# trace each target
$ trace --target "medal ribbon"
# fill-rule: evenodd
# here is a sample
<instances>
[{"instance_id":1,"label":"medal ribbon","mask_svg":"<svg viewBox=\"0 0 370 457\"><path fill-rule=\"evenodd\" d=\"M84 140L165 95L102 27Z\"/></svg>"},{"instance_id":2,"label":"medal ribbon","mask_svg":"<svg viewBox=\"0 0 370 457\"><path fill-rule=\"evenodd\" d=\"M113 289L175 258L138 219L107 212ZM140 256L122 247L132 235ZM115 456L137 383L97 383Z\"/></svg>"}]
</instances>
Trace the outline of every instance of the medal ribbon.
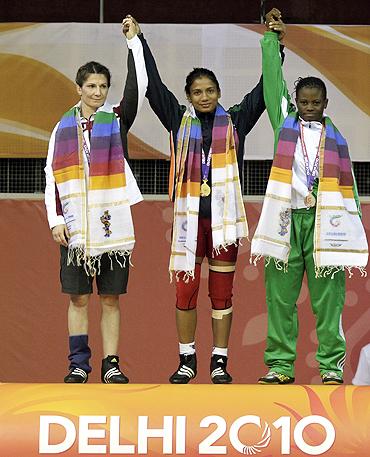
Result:
<instances>
[{"instance_id":1,"label":"medal ribbon","mask_svg":"<svg viewBox=\"0 0 370 457\"><path fill-rule=\"evenodd\" d=\"M210 168L212 152L212 148L210 148L208 156L206 161L205 153L202 147L202 180L205 182L207 182Z\"/></svg>"},{"instance_id":2,"label":"medal ribbon","mask_svg":"<svg viewBox=\"0 0 370 457\"><path fill-rule=\"evenodd\" d=\"M93 127L94 117L90 116L89 120L83 117L81 111L80 114L80 124L82 128L83 132L82 139L83 137L83 150L86 156L89 166L90 164L90 151L85 138L85 132L87 132L90 140L91 136L91 132Z\"/></svg>"},{"instance_id":3,"label":"medal ribbon","mask_svg":"<svg viewBox=\"0 0 370 457\"><path fill-rule=\"evenodd\" d=\"M90 165L90 151L85 139L84 134L82 135L83 141L83 149L87 159L88 164Z\"/></svg>"},{"instance_id":4,"label":"medal ribbon","mask_svg":"<svg viewBox=\"0 0 370 457\"><path fill-rule=\"evenodd\" d=\"M310 169L309 163L309 159L304 139L303 128L301 123L300 125L300 135L301 141L304 160L305 171L307 180L307 186L309 191L311 192L313 187L314 180L318 174L319 164L319 152L322 136L323 130L322 128L319 143L317 149L316 156L313 163L312 169Z\"/></svg>"}]
</instances>

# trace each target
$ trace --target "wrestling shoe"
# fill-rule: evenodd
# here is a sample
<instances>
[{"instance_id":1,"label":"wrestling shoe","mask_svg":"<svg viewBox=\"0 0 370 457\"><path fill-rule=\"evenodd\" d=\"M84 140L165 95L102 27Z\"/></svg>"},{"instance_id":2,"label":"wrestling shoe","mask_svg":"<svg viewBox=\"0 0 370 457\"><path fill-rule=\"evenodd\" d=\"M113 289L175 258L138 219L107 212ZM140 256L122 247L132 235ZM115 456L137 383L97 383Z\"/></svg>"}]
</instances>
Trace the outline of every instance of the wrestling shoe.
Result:
<instances>
[{"instance_id":1,"label":"wrestling shoe","mask_svg":"<svg viewBox=\"0 0 370 457\"><path fill-rule=\"evenodd\" d=\"M289 384L294 383L295 379L294 377L291 377L281 373L273 372L275 371L271 371L266 374L266 375L258 379L258 384L272 384L270 385L279 384Z\"/></svg>"},{"instance_id":2,"label":"wrestling shoe","mask_svg":"<svg viewBox=\"0 0 370 457\"><path fill-rule=\"evenodd\" d=\"M101 375L101 379L102 383L108 384L112 383L113 384L126 384L130 381L120 369L119 364L119 356L110 355L106 357L106 358L102 360Z\"/></svg>"},{"instance_id":3,"label":"wrestling shoe","mask_svg":"<svg viewBox=\"0 0 370 457\"><path fill-rule=\"evenodd\" d=\"M331 371L329 371L321 374L322 382L323 384L328 385L334 385L343 384L343 380L342 376L335 372Z\"/></svg>"},{"instance_id":4,"label":"wrestling shoe","mask_svg":"<svg viewBox=\"0 0 370 457\"><path fill-rule=\"evenodd\" d=\"M196 377L197 371L197 360L195 352L194 354L180 354L180 363L178 368L176 372L172 374L169 380L171 384L186 384L192 379Z\"/></svg>"},{"instance_id":5,"label":"wrestling shoe","mask_svg":"<svg viewBox=\"0 0 370 457\"><path fill-rule=\"evenodd\" d=\"M68 374L64 379L64 383L86 383L88 379L88 373L84 370L80 368L76 367L72 368Z\"/></svg>"},{"instance_id":6,"label":"wrestling shoe","mask_svg":"<svg viewBox=\"0 0 370 457\"><path fill-rule=\"evenodd\" d=\"M214 384L227 384L232 382L232 378L230 374L226 371L228 357L224 356L215 354L211 357L210 367L210 371L211 379Z\"/></svg>"}]
</instances>

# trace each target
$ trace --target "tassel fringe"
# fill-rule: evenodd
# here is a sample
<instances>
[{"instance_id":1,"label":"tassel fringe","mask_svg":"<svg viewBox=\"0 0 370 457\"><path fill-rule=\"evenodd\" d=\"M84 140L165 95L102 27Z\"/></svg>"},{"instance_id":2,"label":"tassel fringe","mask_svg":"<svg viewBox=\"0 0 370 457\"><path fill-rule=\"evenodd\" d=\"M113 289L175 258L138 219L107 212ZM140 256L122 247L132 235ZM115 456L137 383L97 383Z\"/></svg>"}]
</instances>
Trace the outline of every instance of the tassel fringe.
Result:
<instances>
[{"instance_id":1,"label":"tassel fringe","mask_svg":"<svg viewBox=\"0 0 370 457\"><path fill-rule=\"evenodd\" d=\"M110 260L110 269L113 270L113 259L115 259L122 269L126 266L127 260L132 267L131 258L132 251L124 250L114 250L106 252L96 256L87 256L84 248L80 246L75 246L68 249L67 265L73 264L71 265L83 266L87 275L92 277L100 274L101 264L101 258L103 254L107 254Z\"/></svg>"},{"instance_id":2,"label":"tassel fringe","mask_svg":"<svg viewBox=\"0 0 370 457\"><path fill-rule=\"evenodd\" d=\"M342 271L347 271L349 279L353 276L355 272L352 270L357 270L361 273L361 277L367 277L367 272L364 267L356 266L331 266L317 267L316 265L315 270L315 276L316 278L320 278L329 276L332 280L337 272Z\"/></svg>"}]
</instances>

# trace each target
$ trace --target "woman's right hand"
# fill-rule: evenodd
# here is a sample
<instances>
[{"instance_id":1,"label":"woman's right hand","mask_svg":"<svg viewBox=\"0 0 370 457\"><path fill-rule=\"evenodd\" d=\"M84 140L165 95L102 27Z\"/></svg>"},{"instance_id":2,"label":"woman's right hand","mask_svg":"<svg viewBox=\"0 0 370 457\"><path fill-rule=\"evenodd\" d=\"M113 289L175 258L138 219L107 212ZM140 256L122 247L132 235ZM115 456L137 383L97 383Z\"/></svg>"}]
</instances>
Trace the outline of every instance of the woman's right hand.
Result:
<instances>
[{"instance_id":1,"label":"woman's right hand","mask_svg":"<svg viewBox=\"0 0 370 457\"><path fill-rule=\"evenodd\" d=\"M122 24L122 30L125 35L127 39L131 39L136 35L140 34L141 32L140 27L136 20L130 15L128 15L123 19Z\"/></svg>"},{"instance_id":2,"label":"woman's right hand","mask_svg":"<svg viewBox=\"0 0 370 457\"><path fill-rule=\"evenodd\" d=\"M52 234L54 241L55 241L59 244L64 245L62 246L68 247L68 241L70 237L70 235L67 227L65 224L61 224L52 228Z\"/></svg>"}]
</instances>

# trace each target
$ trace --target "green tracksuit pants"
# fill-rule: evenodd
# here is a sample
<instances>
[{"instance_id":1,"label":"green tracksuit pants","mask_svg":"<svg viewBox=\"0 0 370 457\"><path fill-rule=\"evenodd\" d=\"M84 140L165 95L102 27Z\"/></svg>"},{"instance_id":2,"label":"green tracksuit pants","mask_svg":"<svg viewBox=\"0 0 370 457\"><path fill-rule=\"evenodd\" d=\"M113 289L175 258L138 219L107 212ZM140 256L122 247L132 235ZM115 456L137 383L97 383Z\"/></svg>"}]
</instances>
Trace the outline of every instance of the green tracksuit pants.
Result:
<instances>
[{"instance_id":1,"label":"green tracksuit pants","mask_svg":"<svg viewBox=\"0 0 370 457\"><path fill-rule=\"evenodd\" d=\"M297 302L301 288L304 272L306 271L311 302L311 306L316 320L316 328L318 343L316 358L319 364L320 374L331 370L342 375L345 358L345 341L341 323L341 317L345 299L345 276L344 271L337 272L331 280L331 276L315 278L315 269L313 257L313 242L315 215L315 208L308 209L292 210L291 233L291 250L288 261L288 268L287 272L277 269L272 259L265 269L265 277L266 297L268 312L268 334L264 360L266 365L273 371L294 377L294 364L296 357L296 342L298 333Z\"/></svg>"}]
</instances>

